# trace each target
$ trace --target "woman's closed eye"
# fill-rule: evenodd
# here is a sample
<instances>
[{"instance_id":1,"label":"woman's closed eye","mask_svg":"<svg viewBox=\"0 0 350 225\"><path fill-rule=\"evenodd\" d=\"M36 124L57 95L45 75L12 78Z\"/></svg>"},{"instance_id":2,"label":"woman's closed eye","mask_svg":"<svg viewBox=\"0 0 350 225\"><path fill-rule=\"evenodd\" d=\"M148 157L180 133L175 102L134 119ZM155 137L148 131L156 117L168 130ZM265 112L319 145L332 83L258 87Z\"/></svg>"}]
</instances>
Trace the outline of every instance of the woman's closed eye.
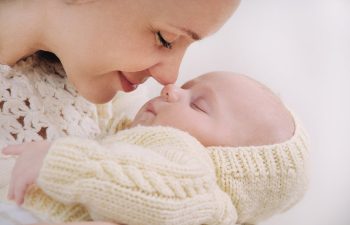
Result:
<instances>
[{"instance_id":1,"label":"woman's closed eye","mask_svg":"<svg viewBox=\"0 0 350 225\"><path fill-rule=\"evenodd\" d=\"M156 31L156 38L159 44L168 49L171 49L172 47L172 43L168 42L163 36L159 30L157 33Z\"/></svg>"}]
</instances>

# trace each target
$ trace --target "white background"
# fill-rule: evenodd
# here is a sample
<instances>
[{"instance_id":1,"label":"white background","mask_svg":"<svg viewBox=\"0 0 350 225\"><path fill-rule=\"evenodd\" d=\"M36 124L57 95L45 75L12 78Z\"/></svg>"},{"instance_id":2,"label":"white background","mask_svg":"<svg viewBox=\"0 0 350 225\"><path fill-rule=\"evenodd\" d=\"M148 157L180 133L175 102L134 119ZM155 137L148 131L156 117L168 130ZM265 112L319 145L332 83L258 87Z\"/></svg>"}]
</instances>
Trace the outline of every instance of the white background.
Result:
<instances>
[{"instance_id":1,"label":"white background","mask_svg":"<svg viewBox=\"0 0 350 225\"><path fill-rule=\"evenodd\" d=\"M242 0L241 5L233 16L220 31L211 37L192 45L186 54L180 70L179 84L202 73L215 70L231 70L249 75L267 85L278 94L296 113L303 121L310 135L312 148L311 157L312 161L311 182L309 190L303 200L293 208L285 213L275 216L261 224L266 225L350 225L350 64L350 0ZM153 82L148 82L151 87L155 86Z\"/></svg>"}]
</instances>

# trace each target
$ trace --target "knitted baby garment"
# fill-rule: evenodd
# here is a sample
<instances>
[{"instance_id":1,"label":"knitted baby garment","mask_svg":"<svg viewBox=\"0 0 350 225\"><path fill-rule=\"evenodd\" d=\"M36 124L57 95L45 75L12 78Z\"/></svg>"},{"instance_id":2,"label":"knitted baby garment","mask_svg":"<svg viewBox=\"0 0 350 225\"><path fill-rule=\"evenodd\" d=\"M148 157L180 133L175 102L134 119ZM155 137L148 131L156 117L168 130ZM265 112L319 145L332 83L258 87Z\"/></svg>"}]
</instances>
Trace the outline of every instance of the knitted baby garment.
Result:
<instances>
[{"instance_id":1,"label":"knitted baby garment","mask_svg":"<svg viewBox=\"0 0 350 225\"><path fill-rule=\"evenodd\" d=\"M308 137L299 119L292 113L294 119L295 127L294 135L289 139L283 142L269 145L253 146L231 147L212 146L206 148L215 165L218 185L229 195L237 211L239 224L256 224L276 214L286 211L300 201L308 188L309 154Z\"/></svg>"},{"instance_id":2,"label":"knitted baby garment","mask_svg":"<svg viewBox=\"0 0 350 225\"><path fill-rule=\"evenodd\" d=\"M25 206L38 214L52 219L57 222L78 220L83 219L106 220L131 225L158 225L175 224L179 225L222 224L235 224L237 217L235 209L229 197L219 187L216 182L215 171L211 160L201 144L191 136L184 132L170 127L147 127L139 126L134 128L121 131L98 142L90 140L75 138L63 138L54 142L46 158L38 180L38 186L48 194L52 199L47 196L38 188L32 188L25 198Z\"/></svg>"}]
</instances>

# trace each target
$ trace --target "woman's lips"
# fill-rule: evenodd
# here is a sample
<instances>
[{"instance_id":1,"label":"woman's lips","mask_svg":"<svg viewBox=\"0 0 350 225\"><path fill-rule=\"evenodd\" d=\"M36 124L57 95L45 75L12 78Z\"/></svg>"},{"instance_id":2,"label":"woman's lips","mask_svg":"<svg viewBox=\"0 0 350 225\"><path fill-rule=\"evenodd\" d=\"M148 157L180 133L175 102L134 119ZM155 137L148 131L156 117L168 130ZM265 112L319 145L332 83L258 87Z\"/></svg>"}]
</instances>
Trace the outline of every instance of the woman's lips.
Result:
<instances>
[{"instance_id":1,"label":"woman's lips","mask_svg":"<svg viewBox=\"0 0 350 225\"><path fill-rule=\"evenodd\" d=\"M121 71L118 71L118 74L120 78L121 83L123 90L123 91L128 92L130 92L136 89L137 88L137 84L135 84L131 83Z\"/></svg>"}]
</instances>

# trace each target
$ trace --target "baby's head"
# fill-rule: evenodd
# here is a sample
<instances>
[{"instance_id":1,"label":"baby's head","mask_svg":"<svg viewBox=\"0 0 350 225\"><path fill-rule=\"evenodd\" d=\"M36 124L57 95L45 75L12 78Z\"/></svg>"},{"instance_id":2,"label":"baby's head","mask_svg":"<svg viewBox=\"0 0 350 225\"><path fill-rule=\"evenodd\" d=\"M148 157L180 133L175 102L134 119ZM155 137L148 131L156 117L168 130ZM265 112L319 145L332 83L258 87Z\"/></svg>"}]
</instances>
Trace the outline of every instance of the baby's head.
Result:
<instances>
[{"instance_id":1,"label":"baby's head","mask_svg":"<svg viewBox=\"0 0 350 225\"><path fill-rule=\"evenodd\" d=\"M298 202L305 193L308 181L307 173L308 149L306 136L299 122L282 103L279 98L263 85L246 76L225 72L213 72L201 76L186 83L180 88L170 85L164 87L160 96L153 99L146 103L136 115L133 125L161 125L174 127L186 131L196 138L204 145L215 166L218 186L229 195L237 211L239 224L255 224L277 213L283 212Z\"/></svg>"},{"instance_id":2,"label":"baby's head","mask_svg":"<svg viewBox=\"0 0 350 225\"><path fill-rule=\"evenodd\" d=\"M174 127L186 131L196 138L205 146L239 146L262 145L277 143L284 141L291 137L294 131L294 123L291 115L279 99L266 87L254 80L245 76L227 72L211 72L198 77L184 84L181 88L174 85L168 85L163 88L160 96L153 99L146 103L137 114L132 125L161 125Z\"/></svg>"}]
</instances>

